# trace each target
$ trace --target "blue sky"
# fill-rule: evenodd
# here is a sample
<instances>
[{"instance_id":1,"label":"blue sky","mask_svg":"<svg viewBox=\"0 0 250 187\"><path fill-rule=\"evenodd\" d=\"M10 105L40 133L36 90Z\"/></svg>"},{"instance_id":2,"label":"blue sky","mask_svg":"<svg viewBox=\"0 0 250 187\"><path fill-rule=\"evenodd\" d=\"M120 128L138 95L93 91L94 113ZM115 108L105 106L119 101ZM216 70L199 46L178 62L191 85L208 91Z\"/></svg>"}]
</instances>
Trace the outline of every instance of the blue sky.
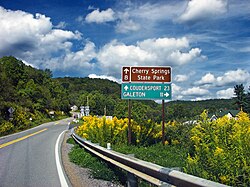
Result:
<instances>
[{"instance_id":1,"label":"blue sky","mask_svg":"<svg viewBox=\"0 0 250 187\"><path fill-rule=\"evenodd\" d=\"M41 69L48 68L52 70L54 77L62 77L66 76L100 78L106 78L120 82L122 66L172 66L172 77L173 99L192 100L219 98L231 98L233 94L233 86L242 83L248 88L250 83L250 0L161 0L156 1L144 0L100 0L96 1L84 0L38 0L34 1L8 0L0 0L0 57L8 55L14 56L28 64Z\"/></svg>"}]
</instances>

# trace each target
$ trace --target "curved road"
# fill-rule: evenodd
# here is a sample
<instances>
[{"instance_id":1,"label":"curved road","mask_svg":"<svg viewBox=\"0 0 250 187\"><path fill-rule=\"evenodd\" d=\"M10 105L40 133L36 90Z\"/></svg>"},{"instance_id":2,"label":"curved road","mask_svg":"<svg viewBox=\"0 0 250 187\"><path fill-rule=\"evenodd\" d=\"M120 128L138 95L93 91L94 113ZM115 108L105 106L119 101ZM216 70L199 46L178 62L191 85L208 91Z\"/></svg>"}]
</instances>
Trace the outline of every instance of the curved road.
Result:
<instances>
[{"instance_id":1,"label":"curved road","mask_svg":"<svg viewBox=\"0 0 250 187\"><path fill-rule=\"evenodd\" d=\"M51 122L47 123L26 131L16 134L0 138L0 187L35 187L57 187L61 186L56 161L55 152L56 143L59 136L62 132L68 128L68 123L73 120L71 118L60 120L61 121ZM62 185L63 187L68 185Z\"/></svg>"}]
</instances>

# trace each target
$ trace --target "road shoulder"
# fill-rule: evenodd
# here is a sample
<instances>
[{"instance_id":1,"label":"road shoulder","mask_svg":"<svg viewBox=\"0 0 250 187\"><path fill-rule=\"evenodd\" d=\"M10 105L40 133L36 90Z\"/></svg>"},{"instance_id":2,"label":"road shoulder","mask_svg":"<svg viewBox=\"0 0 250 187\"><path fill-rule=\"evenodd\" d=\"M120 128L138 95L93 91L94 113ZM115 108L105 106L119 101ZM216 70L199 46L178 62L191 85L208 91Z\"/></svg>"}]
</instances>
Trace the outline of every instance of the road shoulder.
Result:
<instances>
[{"instance_id":1,"label":"road shoulder","mask_svg":"<svg viewBox=\"0 0 250 187\"><path fill-rule=\"evenodd\" d=\"M91 177L89 169L83 168L71 162L70 162L68 154L73 146L72 144L68 144L66 141L70 137L69 132L69 131L64 134L64 139L63 139L61 151L62 151L62 161L65 172L70 182L73 187L83 187L81 186L88 187L92 187L94 186L99 187L97 186L104 187L113 187L118 185L113 183L109 181L99 180L95 179Z\"/></svg>"}]
</instances>

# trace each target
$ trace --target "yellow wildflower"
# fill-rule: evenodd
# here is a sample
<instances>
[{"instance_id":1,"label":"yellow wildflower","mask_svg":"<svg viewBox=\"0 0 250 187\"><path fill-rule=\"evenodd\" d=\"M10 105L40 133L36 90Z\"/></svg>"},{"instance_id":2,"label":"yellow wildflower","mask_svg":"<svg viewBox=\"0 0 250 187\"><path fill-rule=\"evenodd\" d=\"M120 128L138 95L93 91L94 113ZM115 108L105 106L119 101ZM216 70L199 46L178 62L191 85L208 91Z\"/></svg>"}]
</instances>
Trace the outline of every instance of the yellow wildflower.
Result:
<instances>
[{"instance_id":1,"label":"yellow wildflower","mask_svg":"<svg viewBox=\"0 0 250 187\"><path fill-rule=\"evenodd\" d=\"M180 144L181 143L177 140L173 140L172 143L174 145Z\"/></svg>"},{"instance_id":2,"label":"yellow wildflower","mask_svg":"<svg viewBox=\"0 0 250 187\"><path fill-rule=\"evenodd\" d=\"M223 155L224 152L222 148L216 147L215 151L214 152L214 156L218 156Z\"/></svg>"}]
</instances>

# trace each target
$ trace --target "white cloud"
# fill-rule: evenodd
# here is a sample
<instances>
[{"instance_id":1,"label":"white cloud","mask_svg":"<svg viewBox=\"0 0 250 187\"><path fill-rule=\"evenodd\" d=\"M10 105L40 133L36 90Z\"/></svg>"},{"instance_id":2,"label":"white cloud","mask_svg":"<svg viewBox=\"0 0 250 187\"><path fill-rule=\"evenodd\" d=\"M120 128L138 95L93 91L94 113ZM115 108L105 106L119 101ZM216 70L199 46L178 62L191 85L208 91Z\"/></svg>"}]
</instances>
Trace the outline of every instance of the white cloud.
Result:
<instances>
[{"instance_id":1,"label":"white cloud","mask_svg":"<svg viewBox=\"0 0 250 187\"><path fill-rule=\"evenodd\" d=\"M112 76L101 75L91 74L87 76L90 78L97 79L106 79L110 80L114 82L121 83L121 79L118 79Z\"/></svg>"},{"instance_id":2,"label":"white cloud","mask_svg":"<svg viewBox=\"0 0 250 187\"><path fill-rule=\"evenodd\" d=\"M201 54L201 50L197 48L191 49L190 48L188 40L185 38L175 39L177 38L160 38L156 39L149 39L139 42L135 45L125 45L124 43L120 43L116 41L112 41L101 48L97 56L98 61L104 72L108 72L109 75L116 75L120 74L120 70L122 66L130 66L134 65L147 66L161 66L179 66L185 64L190 63L194 61L199 60L204 57ZM188 52L179 52L182 50Z\"/></svg>"},{"instance_id":3,"label":"white cloud","mask_svg":"<svg viewBox=\"0 0 250 187\"><path fill-rule=\"evenodd\" d=\"M116 75L120 74L120 70L123 65L129 66L136 65L141 65L146 62L152 62L155 58L153 55L144 50L140 49L140 47L132 45L128 45L128 46L122 43L118 43L117 41L112 41L112 42L105 45L99 52L97 56L97 58L103 71L110 75Z\"/></svg>"},{"instance_id":4,"label":"white cloud","mask_svg":"<svg viewBox=\"0 0 250 187\"><path fill-rule=\"evenodd\" d=\"M176 82L183 82L188 80L188 76L186 75L176 75L174 79Z\"/></svg>"},{"instance_id":5,"label":"white cloud","mask_svg":"<svg viewBox=\"0 0 250 187\"><path fill-rule=\"evenodd\" d=\"M183 98L183 95L181 94L182 88L179 86L173 83L171 84L172 86L172 92L173 100L179 100Z\"/></svg>"},{"instance_id":6,"label":"white cloud","mask_svg":"<svg viewBox=\"0 0 250 187\"><path fill-rule=\"evenodd\" d=\"M62 21L57 24L59 25L54 26L55 28L60 29L64 29L67 25L67 23Z\"/></svg>"},{"instance_id":7,"label":"white cloud","mask_svg":"<svg viewBox=\"0 0 250 187\"><path fill-rule=\"evenodd\" d=\"M147 39L143 41L138 43L142 49L147 49L145 50L154 51L154 53L156 49L160 49L161 51L169 53L169 51L174 51L189 48L189 42L187 38L185 37L181 37L183 38L165 38L151 39Z\"/></svg>"},{"instance_id":8,"label":"white cloud","mask_svg":"<svg viewBox=\"0 0 250 187\"><path fill-rule=\"evenodd\" d=\"M194 87L190 88L186 90L182 91L182 94L186 96L201 96L208 95L209 93L209 91L205 89L198 87Z\"/></svg>"},{"instance_id":9,"label":"white cloud","mask_svg":"<svg viewBox=\"0 0 250 187\"><path fill-rule=\"evenodd\" d=\"M89 23L95 22L96 23L102 23L110 21L117 21L115 27L116 32L121 33L128 33L146 29L150 30L151 28L156 27L157 23L164 20L171 20L175 18L183 12L185 8L185 2L181 2L167 3L160 2L154 3L140 3L140 4L129 2L125 3L121 3L121 7L119 11L112 10L111 8L101 11L98 8L86 16L85 21ZM83 23L83 17L79 16L76 20ZM89 10L95 9L92 6Z\"/></svg>"},{"instance_id":10,"label":"white cloud","mask_svg":"<svg viewBox=\"0 0 250 187\"><path fill-rule=\"evenodd\" d=\"M196 59L204 57L201 54L201 50L197 48L190 48L188 39L184 37L180 38L168 38L148 39L138 43L137 45L142 49L156 56L155 63L155 64L164 65L169 64L167 65L174 66L181 65L189 63ZM180 52L182 51L187 51L185 52Z\"/></svg>"},{"instance_id":11,"label":"white cloud","mask_svg":"<svg viewBox=\"0 0 250 187\"><path fill-rule=\"evenodd\" d=\"M110 8L106 9L108 10L99 11L99 9L93 11L87 15L85 19L87 21L85 22L92 23L103 23L113 21L116 19L115 16L115 12Z\"/></svg>"},{"instance_id":12,"label":"white cloud","mask_svg":"<svg viewBox=\"0 0 250 187\"><path fill-rule=\"evenodd\" d=\"M76 19L77 22L83 23L85 19L85 17L83 16L78 16Z\"/></svg>"},{"instance_id":13,"label":"white cloud","mask_svg":"<svg viewBox=\"0 0 250 187\"><path fill-rule=\"evenodd\" d=\"M180 66L181 65L186 64L190 62L194 59L200 56L201 52L201 49L197 48L192 48L189 52L185 53L186 52L182 52L178 50L177 51L173 51L168 58L168 60L175 62L178 62Z\"/></svg>"},{"instance_id":14,"label":"white cloud","mask_svg":"<svg viewBox=\"0 0 250 187\"><path fill-rule=\"evenodd\" d=\"M53 25L49 18L44 15L38 14L34 16L32 14L22 11L17 11L7 10L0 6L0 23L1 27L0 32L0 39L1 43L0 48L0 56L11 55L23 60L28 64L30 64L35 67L42 68L48 68L52 69L56 68L60 69L69 66L74 63L70 62L65 66L66 61L62 61L64 55L66 56L65 58L71 54L71 48L73 44L70 40L78 40L82 39L81 33L77 31L73 32L60 29L53 29ZM58 27L62 27L65 23L61 22ZM76 57L77 57L78 53L75 53ZM57 55L55 58L55 53Z\"/></svg>"},{"instance_id":15,"label":"white cloud","mask_svg":"<svg viewBox=\"0 0 250 187\"><path fill-rule=\"evenodd\" d=\"M53 25L50 21L50 18L44 16L40 14L36 14L35 17L31 14L20 11L15 11L7 10L0 6L0 23L1 27L0 32L0 39L1 43L0 48L0 55L7 55L8 51L14 51L18 52L20 50L27 50L36 46L37 39L39 43L40 38L47 34L51 31Z\"/></svg>"},{"instance_id":16,"label":"white cloud","mask_svg":"<svg viewBox=\"0 0 250 187\"><path fill-rule=\"evenodd\" d=\"M181 1L177 1L179 2L171 3L172 2L166 3L152 3L154 4L148 3L142 4L141 6L133 8L131 8L126 12L129 12L131 16L132 17L136 18L140 18L144 20L149 20L152 22L156 22L164 20L171 20L182 12L185 8L186 7L184 7L186 3Z\"/></svg>"},{"instance_id":17,"label":"white cloud","mask_svg":"<svg viewBox=\"0 0 250 187\"><path fill-rule=\"evenodd\" d=\"M119 21L118 22L116 26L116 31L119 33L128 33L128 32L148 29L156 26L157 23L164 20L170 20L172 19L182 11L183 11L184 7L182 6L186 3L180 2L176 3L152 3L154 4L148 3L142 4L138 6L136 3L132 3L128 4L128 7L121 11L117 12L117 17Z\"/></svg>"},{"instance_id":18,"label":"white cloud","mask_svg":"<svg viewBox=\"0 0 250 187\"><path fill-rule=\"evenodd\" d=\"M228 86L233 86L237 84L241 84L241 83L245 84L249 81L250 77L250 73L248 71L240 69L236 69L238 70L231 70L226 72L221 76L215 77L213 74L209 73L208 73L201 78L201 80L195 82L195 85L209 85L217 87Z\"/></svg>"},{"instance_id":19,"label":"white cloud","mask_svg":"<svg viewBox=\"0 0 250 187\"><path fill-rule=\"evenodd\" d=\"M250 74L246 70L238 69L234 71L233 70L231 71L226 72L223 76L220 76L216 78L216 85L219 86L227 86L231 85L232 86L236 84L246 83L248 82L250 78Z\"/></svg>"},{"instance_id":20,"label":"white cloud","mask_svg":"<svg viewBox=\"0 0 250 187\"><path fill-rule=\"evenodd\" d=\"M87 68L84 70L94 68L94 64L90 63L92 59L94 59L96 56L95 48L95 44L91 42L87 42L83 50L82 50L75 52L68 52L65 56L63 60L63 68L67 69L72 67L75 68ZM59 66L61 66L60 63ZM57 68L60 69L60 67Z\"/></svg>"},{"instance_id":21,"label":"white cloud","mask_svg":"<svg viewBox=\"0 0 250 187\"><path fill-rule=\"evenodd\" d=\"M189 1L186 9L183 14L179 17L178 21L183 22L196 21L210 19L215 17L216 16L223 14L227 12L227 0L193 0Z\"/></svg>"},{"instance_id":22,"label":"white cloud","mask_svg":"<svg viewBox=\"0 0 250 187\"><path fill-rule=\"evenodd\" d=\"M127 33L133 31L137 31L141 28L140 24L134 22L133 20L129 19L123 19L119 21L118 22L116 26L116 32L121 33Z\"/></svg>"},{"instance_id":23,"label":"white cloud","mask_svg":"<svg viewBox=\"0 0 250 187\"><path fill-rule=\"evenodd\" d=\"M194 83L197 85L198 85L213 84L216 80L215 76L213 74L209 73L208 73L202 77L201 80L200 80Z\"/></svg>"},{"instance_id":24,"label":"white cloud","mask_svg":"<svg viewBox=\"0 0 250 187\"><path fill-rule=\"evenodd\" d=\"M221 90L216 92L217 98L226 99L232 98L234 95L234 89L233 88L229 88L225 90Z\"/></svg>"}]
</instances>

